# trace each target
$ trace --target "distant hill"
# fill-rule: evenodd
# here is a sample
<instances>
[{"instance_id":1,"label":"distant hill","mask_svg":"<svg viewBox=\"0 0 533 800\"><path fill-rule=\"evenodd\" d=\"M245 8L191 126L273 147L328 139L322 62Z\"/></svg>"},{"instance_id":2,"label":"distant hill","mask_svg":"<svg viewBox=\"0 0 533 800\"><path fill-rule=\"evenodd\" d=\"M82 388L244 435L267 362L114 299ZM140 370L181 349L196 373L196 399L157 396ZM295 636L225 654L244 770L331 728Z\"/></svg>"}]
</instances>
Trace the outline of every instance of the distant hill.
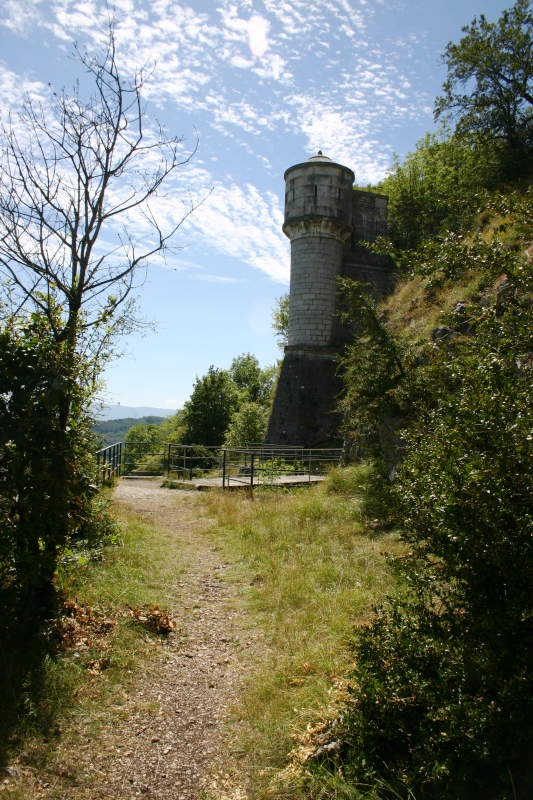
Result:
<instances>
[{"instance_id":1,"label":"distant hill","mask_svg":"<svg viewBox=\"0 0 533 800\"><path fill-rule=\"evenodd\" d=\"M131 407L119 405L112 405L98 410L95 414L96 418L101 421L108 420L116 420L133 419L137 421L148 416L167 417L175 413L177 409L170 409L150 407Z\"/></svg>"},{"instance_id":2,"label":"distant hill","mask_svg":"<svg viewBox=\"0 0 533 800\"><path fill-rule=\"evenodd\" d=\"M119 442L123 441L126 434L132 426L143 423L158 425L167 417L151 415L140 417L130 417L119 419L112 419L99 422L93 427L94 432L102 438L102 447L106 447Z\"/></svg>"}]
</instances>

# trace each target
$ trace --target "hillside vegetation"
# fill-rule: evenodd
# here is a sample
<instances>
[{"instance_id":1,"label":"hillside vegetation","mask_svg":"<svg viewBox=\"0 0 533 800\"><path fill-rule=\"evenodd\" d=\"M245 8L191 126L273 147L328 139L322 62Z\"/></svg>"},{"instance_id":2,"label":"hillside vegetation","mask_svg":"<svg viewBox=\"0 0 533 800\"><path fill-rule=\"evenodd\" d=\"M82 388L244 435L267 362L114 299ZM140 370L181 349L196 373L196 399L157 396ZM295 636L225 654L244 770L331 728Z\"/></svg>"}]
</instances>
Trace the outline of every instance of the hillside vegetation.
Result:
<instances>
[{"instance_id":1,"label":"hillside vegetation","mask_svg":"<svg viewBox=\"0 0 533 800\"><path fill-rule=\"evenodd\" d=\"M533 633L531 603L533 584L533 191L532 99L526 87L532 83L531 50L533 23L529 3L520 1L496 23L475 19L458 45L448 45L445 56L449 77L436 104L437 113L454 112L456 127L425 138L378 188L390 195L391 242L377 245L395 260L400 276L396 292L377 308L360 284L343 284L358 332L345 360L347 391L343 402L352 457L374 461L376 478L386 476L384 522L397 530L407 552L390 561L397 588L376 609L372 621L356 633L356 666L351 677L352 697L343 719L340 752L331 774L341 766L344 785L360 792L371 785L380 797L525 799L533 793ZM498 104L510 85L514 94L514 119L504 120Z\"/></svg>"},{"instance_id":2,"label":"hillside vegetation","mask_svg":"<svg viewBox=\"0 0 533 800\"><path fill-rule=\"evenodd\" d=\"M150 415L138 418L122 418L97 422L93 427L93 431L99 439L101 443L101 447L107 447L115 443L123 441L126 435L130 429L137 425L160 425L167 417L163 417Z\"/></svg>"}]
</instances>

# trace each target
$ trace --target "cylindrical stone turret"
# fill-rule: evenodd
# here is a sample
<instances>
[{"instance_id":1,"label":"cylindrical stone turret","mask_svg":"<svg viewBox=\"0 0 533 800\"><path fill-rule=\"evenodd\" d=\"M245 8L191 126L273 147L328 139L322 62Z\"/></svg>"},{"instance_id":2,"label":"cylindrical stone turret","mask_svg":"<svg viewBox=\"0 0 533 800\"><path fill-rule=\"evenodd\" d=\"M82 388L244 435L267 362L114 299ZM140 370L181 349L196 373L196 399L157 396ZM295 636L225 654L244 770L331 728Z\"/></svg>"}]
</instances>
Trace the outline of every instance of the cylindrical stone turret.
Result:
<instances>
[{"instance_id":1,"label":"cylindrical stone turret","mask_svg":"<svg viewBox=\"0 0 533 800\"><path fill-rule=\"evenodd\" d=\"M288 344L288 349L327 348L333 344L338 292L337 279L342 273L342 261L344 244L352 232L352 202L354 173L348 168L334 162L320 153L307 161L289 168L285 173L286 188L284 232L291 240L291 266Z\"/></svg>"}]
</instances>

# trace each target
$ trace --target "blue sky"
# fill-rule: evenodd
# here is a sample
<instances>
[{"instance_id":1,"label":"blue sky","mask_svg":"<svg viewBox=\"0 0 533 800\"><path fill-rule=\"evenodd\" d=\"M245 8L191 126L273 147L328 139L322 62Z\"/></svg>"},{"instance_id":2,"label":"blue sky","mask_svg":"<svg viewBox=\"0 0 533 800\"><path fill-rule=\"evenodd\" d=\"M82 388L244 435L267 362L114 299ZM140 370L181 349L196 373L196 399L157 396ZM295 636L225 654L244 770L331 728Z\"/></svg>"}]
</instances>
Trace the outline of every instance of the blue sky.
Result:
<instances>
[{"instance_id":1,"label":"blue sky","mask_svg":"<svg viewBox=\"0 0 533 800\"><path fill-rule=\"evenodd\" d=\"M115 10L119 60L126 73L147 62L156 65L147 89L148 110L173 134L184 136L183 153L191 149L200 136L195 156L173 176L157 210L164 222L179 219L187 202L209 196L180 229L174 242L181 250L150 267L145 285L137 292L142 315L157 322L157 331L127 341L127 355L115 362L105 375L109 403L177 408L189 397L196 375L203 375L211 364L226 368L237 354L251 351L265 366L280 357L270 325L273 302L289 287L290 247L281 230L285 170L322 149L326 155L352 168L360 185L376 181L386 173L395 152L403 157L426 131L433 130L432 106L446 75L438 58L449 40L459 40L462 27L482 12L493 21L513 3L494 0L231 0L153 0L117 0ZM74 41L91 48L104 38L109 14L105 3L94 0L74 3L69 0L0 0L0 114L17 107L26 92L46 103L49 85L70 88L78 74L77 65L68 59Z\"/></svg>"}]
</instances>

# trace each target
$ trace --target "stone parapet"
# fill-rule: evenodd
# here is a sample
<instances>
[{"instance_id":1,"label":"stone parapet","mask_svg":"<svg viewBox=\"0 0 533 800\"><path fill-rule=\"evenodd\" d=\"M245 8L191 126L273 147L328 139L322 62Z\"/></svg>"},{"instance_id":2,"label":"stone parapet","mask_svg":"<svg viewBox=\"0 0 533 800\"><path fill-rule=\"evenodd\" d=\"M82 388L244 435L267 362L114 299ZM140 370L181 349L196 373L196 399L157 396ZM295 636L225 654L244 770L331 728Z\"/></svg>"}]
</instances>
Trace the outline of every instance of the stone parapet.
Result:
<instances>
[{"instance_id":1,"label":"stone parapet","mask_svg":"<svg viewBox=\"0 0 533 800\"><path fill-rule=\"evenodd\" d=\"M291 242L303 237L324 237L337 239L343 243L349 239L352 232L351 227L342 222L326 218L301 217L293 219L283 225L283 232L290 238Z\"/></svg>"}]
</instances>

